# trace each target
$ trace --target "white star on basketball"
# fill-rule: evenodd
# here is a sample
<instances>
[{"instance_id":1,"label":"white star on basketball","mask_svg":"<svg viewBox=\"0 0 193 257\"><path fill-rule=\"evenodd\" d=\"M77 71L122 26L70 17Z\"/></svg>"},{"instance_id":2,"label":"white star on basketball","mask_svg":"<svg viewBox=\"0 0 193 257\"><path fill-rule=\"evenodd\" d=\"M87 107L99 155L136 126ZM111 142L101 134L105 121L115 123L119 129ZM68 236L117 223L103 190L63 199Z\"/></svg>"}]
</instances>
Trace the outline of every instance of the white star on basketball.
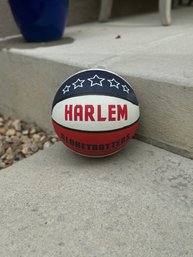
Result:
<instances>
[{"instance_id":1,"label":"white star on basketball","mask_svg":"<svg viewBox=\"0 0 193 257\"><path fill-rule=\"evenodd\" d=\"M99 86L103 87L102 81L106 80L103 78L101 78L96 75L92 78L87 79L91 82L91 87L98 85Z\"/></svg>"},{"instance_id":2,"label":"white star on basketball","mask_svg":"<svg viewBox=\"0 0 193 257\"><path fill-rule=\"evenodd\" d=\"M119 89L119 86L117 86L121 83L117 82L114 78L110 80L108 80L110 84L110 87L117 87L115 88Z\"/></svg>"},{"instance_id":3,"label":"white star on basketball","mask_svg":"<svg viewBox=\"0 0 193 257\"><path fill-rule=\"evenodd\" d=\"M76 82L72 83L74 86L74 90L79 87L83 87L83 84L85 80L76 79L78 80Z\"/></svg>"},{"instance_id":4,"label":"white star on basketball","mask_svg":"<svg viewBox=\"0 0 193 257\"><path fill-rule=\"evenodd\" d=\"M128 87L126 85L122 85L123 91L127 92L129 95L129 91L130 91Z\"/></svg>"},{"instance_id":5,"label":"white star on basketball","mask_svg":"<svg viewBox=\"0 0 193 257\"><path fill-rule=\"evenodd\" d=\"M68 86L66 85L62 91L63 91L63 95L64 94L68 92L69 92L70 86Z\"/></svg>"}]
</instances>

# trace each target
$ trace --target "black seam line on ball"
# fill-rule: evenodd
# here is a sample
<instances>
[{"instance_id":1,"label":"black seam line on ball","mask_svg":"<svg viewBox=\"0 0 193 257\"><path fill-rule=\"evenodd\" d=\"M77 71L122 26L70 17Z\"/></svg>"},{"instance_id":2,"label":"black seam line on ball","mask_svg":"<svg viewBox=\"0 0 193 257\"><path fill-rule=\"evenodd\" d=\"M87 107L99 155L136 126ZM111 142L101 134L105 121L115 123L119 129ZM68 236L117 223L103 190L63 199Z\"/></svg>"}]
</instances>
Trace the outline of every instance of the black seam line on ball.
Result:
<instances>
[{"instance_id":1,"label":"black seam line on ball","mask_svg":"<svg viewBox=\"0 0 193 257\"><path fill-rule=\"evenodd\" d=\"M62 99L53 105L51 111L52 111L55 105L64 100L66 100L70 98L82 96L87 95L93 95L97 96L100 95L112 97L122 99L126 101L130 102L137 106L139 106L139 105L138 103L134 103L134 102L123 97L117 96L113 96L108 94L100 93L100 92L96 94L97 93L88 93L90 92L82 94L77 95L73 95L66 98Z\"/></svg>"},{"instance_id":2,"label":"black seam line on ball","mask_svg":"<svg viewBox=\"0 0 193 257\"><path fill-rule=\"evenodd\" d=\"M103 131L91 131L81 130L69 128L62 125L58 123L52 118L52 121L58 125L59 126L65 129L67 129L73 131L84 133L98 133L96 134L105 133L114 132L122 130L130 127L136 124L140 119L140 116L135 122L127 126L122 127L118 129Z\"/></svg>"}]
</instances>

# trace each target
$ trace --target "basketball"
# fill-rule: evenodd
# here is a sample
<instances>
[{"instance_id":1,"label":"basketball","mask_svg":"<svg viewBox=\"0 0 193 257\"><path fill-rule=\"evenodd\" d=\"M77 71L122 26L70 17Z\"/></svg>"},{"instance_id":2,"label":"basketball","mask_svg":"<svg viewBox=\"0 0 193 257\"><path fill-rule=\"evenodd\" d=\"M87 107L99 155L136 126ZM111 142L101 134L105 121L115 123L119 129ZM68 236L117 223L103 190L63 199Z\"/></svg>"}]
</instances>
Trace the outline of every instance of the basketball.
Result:
<instances>
[{"instance_id":1,"label":"basketball","mask_svg":"<svg viewBox=\"0 0 193 257\"><path fill-rule=\"evenodd\" d=\"M115 153L124 147L133 137L137 129L139 123L140 113L138 101L134 92L130 84L120 76L112 72L100 69L89 69L77 73L70 77L62 83L55 96L52 107L52 121L54 129L60 140L70 149L79 154L92 157L102 157Z\"/></svg>"}]
</instances>

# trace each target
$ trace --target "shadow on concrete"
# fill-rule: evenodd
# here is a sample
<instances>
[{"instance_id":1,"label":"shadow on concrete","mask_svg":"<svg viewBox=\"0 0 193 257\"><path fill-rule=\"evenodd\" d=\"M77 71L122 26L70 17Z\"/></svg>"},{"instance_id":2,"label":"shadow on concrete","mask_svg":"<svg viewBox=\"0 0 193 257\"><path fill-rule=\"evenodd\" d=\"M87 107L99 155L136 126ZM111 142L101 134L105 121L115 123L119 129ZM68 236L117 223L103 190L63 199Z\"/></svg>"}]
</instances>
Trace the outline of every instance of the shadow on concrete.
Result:
<instances>
[{"instance_id":1,"label":"shadow on concrete","mask_svg":"<svg viewBox=\"0 0 193 257\"><path fill-rule=\"evenodd\" d=\"M17 36L19 37L9 38L2 41L0 41L0 50L5 49L3 48L10 49L8 48L26 49L31 49L41 47L48 47L61 45L70 44L74 42L74 39L70 37L65 37L59 40L47 42L36 42L30 43L25 41L25 39L21 36Z\"/></svg>"}]
</instances>

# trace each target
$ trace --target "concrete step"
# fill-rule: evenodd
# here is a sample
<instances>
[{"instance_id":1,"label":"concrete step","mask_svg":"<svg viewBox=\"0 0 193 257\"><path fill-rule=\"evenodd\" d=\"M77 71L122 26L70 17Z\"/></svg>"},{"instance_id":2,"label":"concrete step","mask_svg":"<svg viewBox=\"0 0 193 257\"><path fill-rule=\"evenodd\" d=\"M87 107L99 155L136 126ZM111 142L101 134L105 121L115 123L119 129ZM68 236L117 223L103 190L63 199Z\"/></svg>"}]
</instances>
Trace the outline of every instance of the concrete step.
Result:
<instances>
[{"instance_id":1,"label":"concrete step","mask_svg":"<svg viewBox=\"0 0 193 257\"><path fill-rule=\"evenodd\" d=\"M192 59L193 53L192 42L193 38L192 15L193 7L173 10L173 25L169 27L162 27L159 23L158 14L151 14L131 17L112 21L106 24L94 23L71 27L67 29L63 40L55 42L38 44L26 44L21 37L2 39L0 43L0 71L1 75L0 88L0 107L2 112L10 114L17 113L23 118L35 121L44 128L51 130L50 117L51 104L56 91L65 78L82 69L93 67L109 69L122 75L132 84L141 105L141 123L138 133L138 137L143 140L188 157L193 158L193 121L192 117L193 111L193 63Z\"/></svg>"},{"instance_id":2,"label":"concrete step","mask_svg":"<svg viewBox=\"0 0 193 257\"><path fill-rule=\"evenodd\" d=\"M90 257L99 256L124 257L128 256L149 257L161 257L165 256L176 257L192 257L193 247L192 243L193 239L193 161L139 141L133 140L126 148L115 155L107 158L97 159L91 159L77 155L66 149L60 142L51 147L0 172L0 226L1 230L0 237L0 256L18 257L29 256L54 256L58 257L69 256Z\"/></svg>"}]
</instances>

